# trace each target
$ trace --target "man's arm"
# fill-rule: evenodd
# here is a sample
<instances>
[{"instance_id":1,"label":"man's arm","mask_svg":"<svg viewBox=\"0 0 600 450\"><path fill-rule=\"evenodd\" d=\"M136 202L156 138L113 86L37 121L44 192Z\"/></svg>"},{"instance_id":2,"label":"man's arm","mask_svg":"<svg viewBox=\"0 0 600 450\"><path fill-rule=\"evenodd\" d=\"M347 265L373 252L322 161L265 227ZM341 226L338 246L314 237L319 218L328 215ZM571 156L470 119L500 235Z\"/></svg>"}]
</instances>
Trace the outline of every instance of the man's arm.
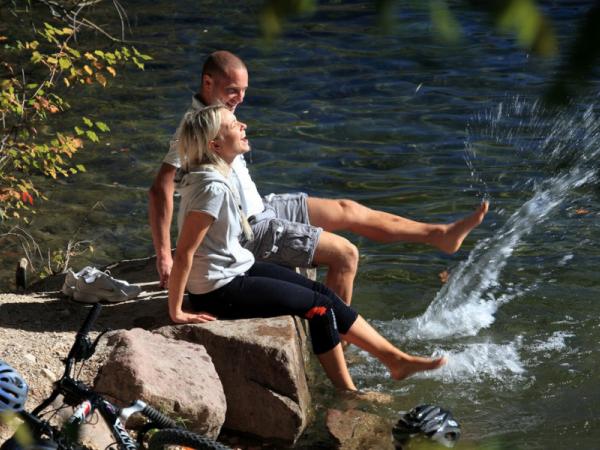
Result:
<instances>
[{"instance_id":1,"label":"man's arm","mask_svg":"<svg viewBox=\"0 0 600 450\"><path fill-rule=\"evenodd\" d=\"M151 226L153 242L157 258L156 263L157 270L160 278L160 286L164 288L168 287L168 279L173 263L171 248L170 230L173 212L174 179L176 168L169 164L163 163L149 191L149 221Z\"/></svg>"}]
</instances>

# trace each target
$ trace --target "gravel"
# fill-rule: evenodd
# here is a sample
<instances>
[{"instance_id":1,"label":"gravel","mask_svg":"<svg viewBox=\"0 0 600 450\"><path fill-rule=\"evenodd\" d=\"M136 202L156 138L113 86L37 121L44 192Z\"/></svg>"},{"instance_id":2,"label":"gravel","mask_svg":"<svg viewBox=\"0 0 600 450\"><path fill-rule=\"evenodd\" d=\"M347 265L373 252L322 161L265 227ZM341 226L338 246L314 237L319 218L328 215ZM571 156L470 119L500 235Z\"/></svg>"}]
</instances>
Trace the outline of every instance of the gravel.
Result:
<instances>
[{"instance_id":1,"label":"gravel","mask_svg":"<svg viewBox=\"0 0 600 450\"><path fill-rule=\"evenodd\" d=\"M67 299L59 291L25 295L11 294L0 294L0 358L17 370L29 384L29 393L26 409L31 410L50 394L53 384L64 372L64 361L74 341L76 333L90 310L90 306L76 303ZM94 339L102 328L129 329L138 326L145 328L152 328L168 323L165 294L159 291L145 294L136 300L105 306L90 337ZM108 354L107 339L103 338L98 346L96 353L83 367L78 376L80 380L92 385L98 369ZM0 443L11 436L13 431L7 426L0 424Z\"/></svg>"}]
</instances>

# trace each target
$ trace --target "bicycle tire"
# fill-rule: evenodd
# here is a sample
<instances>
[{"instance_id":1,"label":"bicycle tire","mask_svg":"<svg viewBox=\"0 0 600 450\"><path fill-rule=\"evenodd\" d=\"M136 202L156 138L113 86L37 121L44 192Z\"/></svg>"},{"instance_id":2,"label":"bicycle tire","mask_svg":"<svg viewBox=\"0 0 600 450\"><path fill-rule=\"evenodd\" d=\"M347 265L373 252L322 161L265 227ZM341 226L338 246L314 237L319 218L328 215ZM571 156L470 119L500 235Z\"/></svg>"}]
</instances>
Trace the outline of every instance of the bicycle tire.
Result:
<instances>
[{"instance_id":1,"label":"bicycle tire","mask_svg":"<svg viewBox=\"0 0 600 450\"><path fill-rule=\"evenodd\" d=\"M231 450L230 448L218 442L206 437L186 430L178 429L162 429L153 434L149 441L148 450L162 450L168 448L171 446L182 446L199 450Z\"/></svg>"}]
</instances>

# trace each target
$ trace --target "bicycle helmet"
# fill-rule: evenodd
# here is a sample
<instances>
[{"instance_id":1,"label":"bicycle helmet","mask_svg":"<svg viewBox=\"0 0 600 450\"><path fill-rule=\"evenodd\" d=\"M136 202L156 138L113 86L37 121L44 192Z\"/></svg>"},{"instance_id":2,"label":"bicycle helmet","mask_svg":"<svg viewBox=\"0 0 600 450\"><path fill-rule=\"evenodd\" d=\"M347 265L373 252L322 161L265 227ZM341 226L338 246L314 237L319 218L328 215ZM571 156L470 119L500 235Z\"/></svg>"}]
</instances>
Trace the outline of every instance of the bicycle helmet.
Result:
<instances>
[{"instance_id":1,"label":"bicycle helmet","mask_svg":"<svg viewBox=\"0 0 600 450\"><path fill-rule=\"evenodd\" d=\"M422 435L447 447L453 447L458 440L461 433L460 426L453 417L450 412L439 407L430 405L423 404L416 407L402 415L394 427L392 432L398 449L405 445L409 439L418 435Z\"/></svg>"},{"instance_id":2,"label":"bicycle helmet","mask_svg":"<svg viewBox=\"0 0 600 450\"><path fill-rule=\"evenodd\" d=\"M0 412L7 411L11 411L18 412L23 410L27 397L28 387L26 383L22 378L20 374L4 361L0 360Z\"/></svg>"}]
</instances>

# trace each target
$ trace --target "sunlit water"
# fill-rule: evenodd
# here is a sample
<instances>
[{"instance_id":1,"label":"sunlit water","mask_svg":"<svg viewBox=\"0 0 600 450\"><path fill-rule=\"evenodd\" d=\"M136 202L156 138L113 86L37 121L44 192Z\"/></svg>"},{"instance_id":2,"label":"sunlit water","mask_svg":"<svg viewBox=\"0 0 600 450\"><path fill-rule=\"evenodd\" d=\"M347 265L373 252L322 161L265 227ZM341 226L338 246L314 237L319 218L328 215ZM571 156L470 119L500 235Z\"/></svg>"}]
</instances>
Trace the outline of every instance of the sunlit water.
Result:
<instances>
[{"instance_id":1,"label":"sunlit water","mask_svg":"<svg viewBox=\"0 0 600 450\"><path fill-rule=\"evenodd\" d=\"M462 45L450 48L431 38L427 9L397 7L397 27L389 34L378 33L375 10L369 2L326 3L315 15L289 24L284 38L268 47L257 37L256 2L180 2L130 3L130 20L141 49L155 56L144 73L124 70L109 88L73 102L76 111L108 122L112 131L108 139L77 157L88 166L88 172L61 182L33 220L32 234L43 247L57 248L71 238L93 240L94 253L72 261L75 267L149 255L153 250L146 220L146 193L179 117L197 86L202 60L211 50L226 47L239 53L250 66L250 91L237 116L249 125L248 134L253 145L251 170L262 193L304 190L314 196L352 197L370 206L421 220L446 222L468 213L485 197L492 203L489 215L456 255L448 256L423 246L403 243L381 245L348 235L362 250L353 304L389 338L410 353L449 355L449 365L436 372L393 384L380 364L353 348L349 353L353 375L360 387L394 393L394 404L370 409L388 419L423 401L450 407L463 426L464 448L595 448L600 440L596 349L600 341L598 222L598 173L597 82L567 111L546 110L539 102L557 62L539 59L518 49L509 38L493 32L484 13L455 8L466 33ZM566 46L585 3L556 2L546 11L552 16ZM11 267L20 255L18 247L3 249L3 265ZM316 402L332 403L327 384L317 386ZM437 274L449 271L449 281L442 285Z\"/></svg>"}]
</instances>

